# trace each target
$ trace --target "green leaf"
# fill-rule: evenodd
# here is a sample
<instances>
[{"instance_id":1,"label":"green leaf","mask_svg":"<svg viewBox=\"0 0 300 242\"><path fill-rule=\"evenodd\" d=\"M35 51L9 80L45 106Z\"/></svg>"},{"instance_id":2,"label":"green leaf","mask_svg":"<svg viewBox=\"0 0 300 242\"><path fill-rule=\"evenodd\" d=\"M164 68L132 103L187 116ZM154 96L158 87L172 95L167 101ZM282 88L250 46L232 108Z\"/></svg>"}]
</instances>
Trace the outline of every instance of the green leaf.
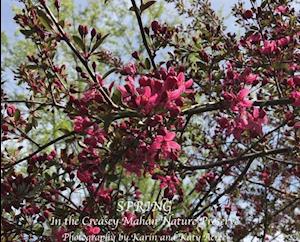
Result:
<instances>
[{"instance_id":1,"label":"green leaf","mask_svg":"<svg viewBox=\"0 0 300 242\"><path fill-rule=\"evenodd\" d=\"M79 36L75 35L72 36L72 37L74 41L78 46L79 47L84 51L85 51L85 46L82 40Z\"/></svg>"},{"instance_id":2,"label":"green leaf","mask_svg":"<svg viewBox=\"0 0 300 242\"><path fill-rule=\"evenodd\" d=\"M39 66L37 65L27 65L26 68L33 70L39 69Z\"/></svg>"},{"instance_id":3,"label":"green leaf","mask_svg":"<svg viewBox=\"0 0 300 242\"><path fill-rule=\"evenodd\" d=\"M151 6L155 3L157 2L155 1L150 1L146 2L146 3L141 5L140 10L142 12Z\"/></svg>"},{"instance_id":4,"label":"green leaf","mask_svg":"<svg viewBox=\"0 0 300 242\"><path fill-rule=\"evenodd\" d=\"M31 123L29 123L26 125L25 132L26 133L28 133L33 127Z\"/></svg>"},{"instance_id":5,"label":"green leaf","mask_svg":"<svg viewBox=\"0 0 300 242\"><path fill-rule=\"evenodd\" d=\"M14 115L15 121L18 121L19 120L21 115L19 110L16 110L15 114Z\"/></svg>"},{"instance_id":6,"label":"green leaf","mask_svg":"<svg viewBox=\"0 0 300 242\"><path fill-rule=\"evenodd\" d=\"M102 43L109 34L107 34L97 40L93 47L92 48L91 53L95 51Z\"/></svg>"},{"instance_id":7,"label":"green leaf","mask_svg":"<svg viewBox=\"0 0 300 242\"><path fill-rule=\"evenodd\" d=\"M121 104L122 103L121 96L121 92L116 88L113 93L112 98L113 102L117 104Z\"/></svg>"},{"instance_id":8,"label":"green leaf","mask_svg":"<svg viewBox=\"0 0 300 242\"><path fill-rule=\"evenodd\" d=\"M135 9L132 5L129 9L131 11L135 11Z\"/></svg>"},{"instance_id":9,"label":"green leaf","mask_svg":"<svg viewBox=\"0 0 300 242\"><path fill-rule=\"evenodd\" d=\"M37 235L42 235L44 231L44 228L42 224L37 223L37 225L36 223L33 227L34 232L35 231Z\"/></svg>"},{"instance_id":10,"label":"green leaf","mask_svg":"<svg viewBox=\"0 0 300 242\"><path fill-rule=\"evenodd\" d=\"M48 17L43 11L38 9L37 11L38 17L41 22L47 30L52 30L52 27L53 23L51 19L49 18Z\"/></svg>"},{"instance_id":11,"label":"green leaf","mask_svg":"<svg viewBox=\"0 0 300 242\"><path fill-rule=\"evenodd\" d=\"M32 30L21 29L20 32L26 37L32 36L31 35L35 32Z\"/></svg>"},{"instance_id":12,"label":"green leaf","mask_svg":"<svg viewBox=\"0 0 300 242\"><path fill-rule=\"evenodd\" d=\"M65 20L61 20L57 23L63 28L65 27Z\"/></svg>"},{"instance_id":13,"label":"green leaf","mask_svg":"<svg viewBox=\"0 0 300 242\"><path fill-rule=\"evenodd\" d=\"M111 182L114 182L118 180L118 176L115 174L111 174L107 176L107 180Z\"/></svg>"},{"instance_id":14,"label":"green leaf","mask_svg":"<svg viewBox=\"0 0 300 242\"><path fill-rule=\"evenodd\" d=\"M149 58L146 58L145 61L145 68L149 70L151 67L150 61Z\"/></svg>"}]
</instances>

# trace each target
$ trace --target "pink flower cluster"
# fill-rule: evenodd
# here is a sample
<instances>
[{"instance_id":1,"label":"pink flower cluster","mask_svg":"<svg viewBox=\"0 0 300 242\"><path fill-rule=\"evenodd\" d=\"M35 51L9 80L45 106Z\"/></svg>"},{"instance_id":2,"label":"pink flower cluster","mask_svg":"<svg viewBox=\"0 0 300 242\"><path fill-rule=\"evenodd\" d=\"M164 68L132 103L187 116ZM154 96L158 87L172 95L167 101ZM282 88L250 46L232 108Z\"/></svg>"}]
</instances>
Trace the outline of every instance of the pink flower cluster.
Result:
<instances>
[{"instance_id":1,"label":"pink flower cluster","mask_svg":"<svg viewBox=\"0 0 300 242\"><path fill-rule=\"evenodd\" d=\"M231 108L231 110L236 112L239 111L244 110L244 109L252 106L252 101L248 100L247 97L250 91L249 89L243 88L245 89L241 89L237 94L235 94L231 92L227 92L225 91L223 95L225 100L228 102Z\"/></svg>"},{"instance_id":2,"label":"pink flower cluster","mask_svg":"<svg viewBox=\"0 0 300 242\"><path fill-rule=\"evenodd\" d=\"M290 97L293 101L293 105L297 107L300 107L300 91L292 91L290 95Z\"/></svg>"},{"instance_id":3,"label":"pink flower cluster","mask_svg":"<svg viewBox=\"0 0 300 242\"><path fill-rule=\"evenodd\" d=\"M222 130L225 130L226 134L233 134L236 139L240 140L243 133L248 131L251 137L255 137L259 136L263 134L262 125L267 124L268 120L266 113L263 109L254 108L253 112L251 113L245 110L241 111L236 117L234 120L230 120L224 117L219 119L218 122Z\"/></svg>"},{"instance_id":4,"label":"pink flower cluster","mask_svg":"<svg viewBox=\"0 0 300 242\"><path fill-rule=\"evenodd\" d=\"M195 188L196 191L199 192L204 191L207 186L214 182L216 178L216 174L214 172L210 171L210 172L205 173L199 178Z\"/></svg>"},{"instance_id":5,"label":"pink flower cluster","mask_svg":"<svg viewBox=\"0 0 300 242\"><path fill-rule=\"evenodd\" d=\"M86 233L89 235L96 235L100 233L101 232L101 228L97 226L87 226L86 229Z\"/></svg>"},{"instance_id":6,"label":"pink flower cluster","mask_svg":"<svg viewBox=\"0 0 300 242\"><path fill-rule=\"evenodd\" d=\"M98 167L101 161L98 153L97 148L101 147L106 141L106 134L97 124L93 124L87 117L76 116L74 124L74 130L78 132L83 132L85 135L84 141L83 141L86 146L79 154L78 157L80 164L79 168L77 172L77 176L81 182L90 183L94 182L93 173L94 171L98 171Z\"/></svg>"},{"instance_id":7,"label":"pink flower cluster","mask_svg":"<svg viewBox=\"0 0 300 242\"><path fill-rule=\"evenodd\" d=\"M167 69L161 68L153 74L138 76L136 74L136 68L134 64L129 64L123 67L123 73L128 75L126 79L125 84L117 87L121 94L122 104L135 111L143 115L143 124L135 118L126 118L121 121L112 124L117 138L118 145L110 145L111 152L122 155L122 164L127 171L141 176L143 171L154 175L155 169L160 167L165 160L177 160L181 150L181 146L176 141L176 134L175 130L182 128L184 120L183 114L181 112L185 99L186 98L193 100L193 91L192 87L193 83L191 79L186 81L183 72L178 73L172 68ZM100 105L103 101L96 89L90 89L79 99L71 98L71 104L74 104L81 116L75 116L74 121L74 131L83 135L83 150L78 154L79 166L77 172L77 176L80 181L85 183L90 187L99 181L95 174L101 172L99 170L101 159L99 149L106 144L107 138L107 134L95 122L91 121L90 108L91 102ZM179 181L175 174L174 176L160 177L161 187L165 189L165 196L170 198L180 193L179 186ZM110 193L100 190L95 196L103 202L108 203L110 199Z\"/></svg>"},{"instance_id":8,"label":"pink flower cluster","mask_svg":"<svg viewBox=\"0 0 300 242\"><path fill-rule=\"evenodd\" d=\"M175 141L175 132L168 131L164 126L163 128L159 127L157 131L156 130L157 135L153 135L153 138L147 136L149 136L147 132L134 129L131 129L130 126L123 123L121 127L129 133L124 139L124 144L131 144L127 150L124 154L125 161L124 166L127 171L135 173L140 176L143 169L151 174L153 174L154 169L159 167L159 162L161 159L168 160L166 159L176 160L178 156L181 149L180 145Z\"/></svg>"},{"instance_id":9,"label":"pink flower cluster","mask_svg":"<svg viewBox=\"0 0 300 242\"><path fill-rule=\"evenodd\" d=\"M228 62L226 68L226 74L224 82L225 86L232 86L236 84L240 84L241 82L250 85L257 85L259 82L259 75L252 72L253 71L249 68L246 68L243 72L239 73L238 71L234 70L235 66L233 63Z\"/></svg>"},{"instance_id":10,"label":"pink flower cluster","mask_svg":"<svg viewBox=\"0 0 300 242\"><path fill-rule=\"evenodd\" d=\"M154 174L153 177L153 179L157 179L161 181L160 187L161 189L165 189L164 192L164 197L170 199L172 199L176 193L177 194L182 198L183 194L182 188L180 186L181 183L177 176L174 174L169 175L165 176Z\"/></svg>"},{"instance_id":11,"label":"pink flower cluster","mask_svg":"<svg viewBox=\"0 0 300 242\"><path fill-rule=\"evenodd\" d=\"M148 115L158 110L165 110L170 112L173 117L177 116L180 112L180 110L183 105L183 95L187 95L193 93L192 85L194 83L191 79L185 82L185 77L182 72L177 75L173 67L168 70L161 68L155 77L151 77L145 76L141 76L138 81L140 86L136 87L134 78L130 76L127 77L125 86L119 86L119 89L122 95L123 102L130 107L141 111L143 114Z\"/></svg>"},{"instance_id":12,"label":"pink flower cluster","mask_svg":"<svg viewBox=\"0 0 300 242\"><path fill-rule=\"evenodd\" d=\"M103 102L103 98L98 90L94 87L92 87L83 93L82 97L78 99L73 96L70 96L70 103L74 105L80 114L81 115L87 115L89 112L89 107L92 106L93 103L98 103L98 104ZM97 78L100 83L101 81L100 85L102 85L102 79Z\"/></svg>"}]
</instances>

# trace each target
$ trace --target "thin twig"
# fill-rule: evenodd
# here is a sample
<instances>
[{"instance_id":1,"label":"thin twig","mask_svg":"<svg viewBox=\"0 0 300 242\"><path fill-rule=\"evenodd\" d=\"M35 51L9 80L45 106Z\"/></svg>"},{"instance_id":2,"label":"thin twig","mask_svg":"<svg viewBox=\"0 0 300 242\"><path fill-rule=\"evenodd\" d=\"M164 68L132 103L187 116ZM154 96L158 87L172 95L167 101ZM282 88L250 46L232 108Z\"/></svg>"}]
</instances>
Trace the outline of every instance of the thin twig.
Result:
<instances>
[{"instance_id":1,"label":"thin twig","mask_svg":"<svg viewBox=\"0 0 300 242\"><path fill-rule=\"evenodd\" d=\"M91 70L88 64L88 63L79 52L76 48L71 42L69 38L65 32L59 24L49 8L48 8L46 4L43 4L44 9L45 7L46 12L49 16L55 25L60 34L61 34L62 38L67 44L70 48L75 54L83 65L87 71L94 82L94 83L98 84L98 87L101 94L107 103L111 105L114 108L119 108L119 106L114 103L109 96L105 90L101 87L96 78L96 77Z\"/></svg>"},{"instance_id":2,"label":"thin twig","mask_svg":"<svg viewBox=\"0 0 300 242\"><path fill-rule=\"evenodd\" d=\"M146 49L150 59L152 66L154 69L155 71L157 68L154 60L154 56L151 51L148 44L145 33L141 17L140 11L136 4L135 0L131 0L133 7L138 23L142 38L143 42L144 45Z\"/></svg>"}]
</instances>

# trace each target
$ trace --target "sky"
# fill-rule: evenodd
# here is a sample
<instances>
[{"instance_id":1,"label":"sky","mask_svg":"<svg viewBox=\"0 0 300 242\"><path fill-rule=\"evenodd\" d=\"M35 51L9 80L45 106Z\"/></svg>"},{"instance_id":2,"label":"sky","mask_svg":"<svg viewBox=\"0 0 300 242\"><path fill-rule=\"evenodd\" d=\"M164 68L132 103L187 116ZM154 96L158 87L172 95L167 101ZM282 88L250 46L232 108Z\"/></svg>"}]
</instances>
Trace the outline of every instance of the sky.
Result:
<instances>
[{"instance_id":1,"label":"sky","mask_svg":"<svg viewBox=\"0 0 300 242\"><path fill-rule=\"evenodd\" d=\"M1 31L5 31L9 38L9 39L13 39L15 37L15 33L17 26L13 20L14 14L12 10L12 6L16 5L20 5L17 0L1 0ZM212 0L212 7L216 10L223 10L224 16L228 15L233 4L237 2L237 0ZM86 1L74 0L76 1L78 6L84 6ZM233 27L233 22L231 18L229 22L227 19L229 25Z\"/></svg>"}]
</instances>

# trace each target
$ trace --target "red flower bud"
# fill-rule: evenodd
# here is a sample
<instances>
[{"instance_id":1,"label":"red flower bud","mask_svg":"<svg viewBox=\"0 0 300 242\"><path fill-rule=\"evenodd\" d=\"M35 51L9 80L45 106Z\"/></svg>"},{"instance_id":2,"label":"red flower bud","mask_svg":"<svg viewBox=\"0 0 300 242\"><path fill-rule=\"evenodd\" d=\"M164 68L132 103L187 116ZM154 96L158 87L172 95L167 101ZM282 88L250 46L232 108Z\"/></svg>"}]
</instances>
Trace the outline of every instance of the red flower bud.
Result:
<instances>
[{"instance_id":1,"label":"red flower bud","mask_svg":"<svg viewBox=\"0 0 300 242\"><path fill-rule=\"evenodd\" d=\"M81 68L77 66L76 68L75 68L77 72L81 73L82 71L82 69Z\"/></svg>"},{"instance_id":2,"label":"red flower bud","mask_svg":"<svg viewBox=\"0 0 300 242\"><path fill-rule=\"evenodd\" d=\"M8 105L7 110L7 114L12 117L15 113L16 111L16 107L13 105Z\"/></svg>"},{"instance_id":3,"label":"red flower bud","mask_svg":"<svg viewBox=\"0 0 300 242\"><path fill-rule=\"evenodd\" d=\"M59 10L61 5L61 1L59 0L55 0L55 3L54 4L57 10L58 12Z\"/></svg>"},{"instance_id":4,"label":"red flower bud","mask_svg":"<svg viewBox=\"0 0 300 242\"><path fill-rule=\"evenodd\" d=\"M158 21L154 21L151 23L151 27L153 31L153 32L157 33L158 32L160 28L160 23L159 25Z\"/></svg>"},{"instance_id":5,"label":"red flower bud","mask_svg":"<svg viewBox=\"0 0 300 242\"><path fill-rule=\"evenodd\" d=\"M139 53L136 51L135 50L132 54L132 57L138 60L139 60Z\"/></svg>"},{"instance_id":6,"label":"red flower bud","mask_svg":"<svg viewBox=\"0 0 300 242\"><path fill-rule=\"evenodd\" d=\"M97 32L95 28L94 27L91 31L91 35L92 39L96 36Z\"/></svg>"},{"instance_id":7,"label":"red flower bud","mask_svg":"<svg viewBox=\"0 0 300 242\"><path fill-rule=\"evenodd\" d=\"M96 66L97 67L95 62L92 63L92 67L95 73L96 70Z\"/></svg>"},{"instance_id":8,"label":"red flower bud","mask_svg":"<svg viewBox=\"0 0 300 242\"><path fill-rule=\"evenodd\" d=\"M247 10L243 13L243 17L246 19L249 19L253 17L253 12L251 10Z\"/></svg>"},{"instance_id":9,"label":"red flower bud","mask_svg":"<svg viewBox=\"0 0 300 242\"><path fill-rule=\"evenodd\" d=\"M79 34L80 32L81 37L85 37L88 33L88 27L83 25L79 25L78 30Z\"/></svg>"}]
</instances>

